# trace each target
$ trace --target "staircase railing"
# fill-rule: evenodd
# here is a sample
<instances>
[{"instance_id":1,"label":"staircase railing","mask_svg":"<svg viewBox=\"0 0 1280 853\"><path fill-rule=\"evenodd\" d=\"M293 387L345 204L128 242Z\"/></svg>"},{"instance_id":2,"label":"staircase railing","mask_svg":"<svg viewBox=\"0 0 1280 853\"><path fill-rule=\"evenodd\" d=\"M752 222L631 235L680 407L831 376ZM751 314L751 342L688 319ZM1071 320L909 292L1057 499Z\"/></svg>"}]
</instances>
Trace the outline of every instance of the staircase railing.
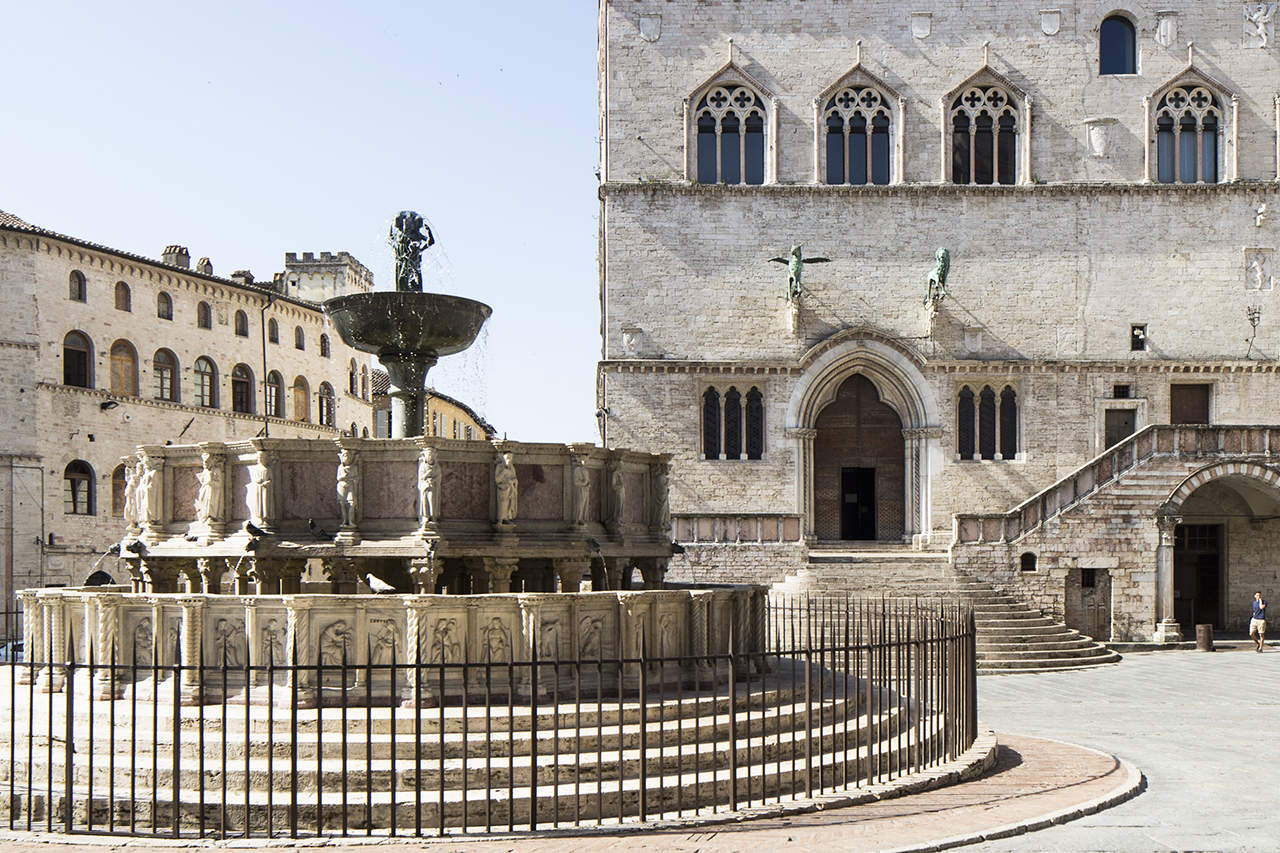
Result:
<instances>
[{"instance_id":1,"label":"staircase railing","mask_svg":"<svg viewBox=\"0 0 1280 853\"><path fill-rule=\"evenodd\" d=\"M953 517L953 540L959 543L1010 542L1032 532L1050 520L1154 457L1177 457L1181 459L1219 458L1226 459L1269 457L1280 455L1280 426L1167 425L1156 424L1148 426L1110 448L1009 511L1002 513L956 513Z\"/></svg>"}]
</instances>

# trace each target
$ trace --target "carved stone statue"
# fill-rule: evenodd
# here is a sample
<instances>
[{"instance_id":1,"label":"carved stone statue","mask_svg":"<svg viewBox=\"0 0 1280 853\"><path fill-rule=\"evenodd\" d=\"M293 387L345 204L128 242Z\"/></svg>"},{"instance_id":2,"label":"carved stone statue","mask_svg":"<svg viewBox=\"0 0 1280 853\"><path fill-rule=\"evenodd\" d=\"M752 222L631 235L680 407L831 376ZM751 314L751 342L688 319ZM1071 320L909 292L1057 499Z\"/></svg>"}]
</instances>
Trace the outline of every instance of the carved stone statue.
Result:
<instances>
[{"instance_id":1,"label":"carved stone statue","mask_svg":"<svg viewBox=\"0 0 1280 853\"><path fill-rule=\"evenodd\" d=\"M418 469L418 498L420 517L423 524L437 521L440 505L439 487L440 483L440 474L435 447L426 447L420 455Z\"/></svg>"},{"instance_id":2,"label":"carved stone statue","mask_svg":"<svg viewBox=\"0 0 1280 853\"><path fill-rule=\"evenodd\" d=\"M556 619L545 619L541 623L538 635L538 655L544 660L557 660L560 656L560 621Z\"/></svg>"},{"instance_id":3,"label":"carved stone statue","mask_svg":"<svg viewBox=\"0 0 1280 853\"><path fill-rule=\"evenodd\" d=\"M950 257L948 249L939 247L935 253L936 263L928 278L927 290L924 305L936 307L948 294L946 284L950 266Z\"/></svg>"},{"instance_id":4,"label":"carved stone statue","mask_svg":"<svg viewBox=\"0 0 1280 853\"><path fill-rule=\"evenodd\" d=\"M615 462L612 467L610 478L610 485L613 499L612 514L612 519L620 523L623 519L626 501L626 489L625 478L620 463Z\"/></svg>"},{"instance_id":5,"label":"carved stone statue","mask_svg":"<svg viewBox=\"0 0 1280 853\"><path fill-rule=\"evenodd\" d=\"M224 664L229 667L240 667L246 663L247 641L245 635L243 622L237 621L233 623L227 619L218 619L215 626L215 665Z\"/></svg>"},{"instance_id":6,"label":"carved stone statue","mask_svg":"<svg viewBox=\"0 0 1280 853\"><path fill-rule=\"evenodd\" d=\"M144 617L137 624L134 631L133 664L140 667L153 665L154 646L152 620L148 617Z\"/></svg>"},{"instance_id":7,"label":"carved stone statue","mask_svg":"<svg viewBox=\"0 0 1280 853\"><path fill-rule=\"evenodd\" d=\"M271 618L261 630L260 644L261 658L260 665L265 666L282 665L284 661L283 631L277 619Z\"/></svg>"},{"instance_id":8,"label":"carved stone statue","mask_svg":"<svg viewBox=\"0 0 1280 853\"><path fill-rule=\"evenodd\" d=\"M603 626L603 620L587 616L581 619L579 628L580 636L580 656L584 659L592 659L599 658L602 652L601 637Z\"/></svg>"},{"instance_id":9,"label":"carved stone statue","mask_svg":"<svg viewBox=\"0 0 1280 853\"><path fill-rule=\"evenodd\" d=\"M140 477L135 497L137 504L137 510L140 524L147 525L158 524L160 520L161 487L158 478L160 473L155 460L143 455L139 464Z\"/></svg>"},{"instance_id":10,"label":"carved stone statue","mask_svg":"<svg viewBox=\"0 0 1280 853\"><path fill-rule=\"evenodd\" d=\"M395 270L396 290L402 292L422 292L421 252L434 244L433 236L420 214L413 211L401 211L396 217L389 234L389 240L395 256ZM421 232L425 229L425 237Z\"/></svg>"},{"instance_id":11,"label":"carved stone statue","mask_svg":"<svg viewBox=\"0 0 1280 853\"><path fill-rule=\"evenodd\" d=\"M1246 3L1243 8L1243 12L1246 22L1246 35L1255 38L1261 43L1256 45L1264 49L1269 47L1270 32L1269 25L1275 16L1277 8L1277 3L1256 2L1258 3Z\"/></svg>"},{"instance_id":12,"label":"carved stone statue","mask_svg":"<svg viewBox=\"0 0 1280 853\"><path fill-rule=\"evenodd\" d=\"M257 463L249 467L250 481L247 487L246 500L251 522L260 526L267 524L274 505L274 490L271 474L271 456L265 451L260 451L257 456Z\"/></svg>"},{"instance_id":13,"label":"carved stone statue","mask_svg":"<svg viewBox=\"0 0 1280 853\"><path fill-rule=\"evenodd\" d=\"M509 525L515 523L518 509L518 480L511 453L507 452L499 455L496 463L494 476L497 498L497 520L499 524Z\"/></svg>"},{"instance_id":14,"label":"carved stone statue","mask_svg":"<svg viewBox=\"0 0 1280 853\"><path fill-rule=\"evenodd\" d=\"M224 459L220 456L206 452L202 454L203 467L198 476L200 485L195 504L197 520L207 523L222 521L224 508L223 471Z\"/></svg>"},{"instance_id":15,"label":"carved stone statue","mask_svg":"<svg viewBox=\"0 0 1280 853\"><path fill-rule=\"evenodd\" d=\"M655 472L652 485L653 513L653 525L664 532L671 530L671 523L668 493L669 489L669 477L666 466L659 466Z\"/></svg>"},{"instance_id":16,"label":"carved stone statue","mask_svg":"<svg viewBox=\"0 0 1280 853\"><path fill-rule=\"evenodd\" d=\"M462 651L461 643L457 635L458 624L456 618L441 618L436 621L433 628L432 641L429 656L429 663L461 663Z\"/></svg>"},{"instance_id":17,"label":"carved stone statue","mask_svg":"<svg viewBox=\"0 0 1280 853\"><path fill-rule=\"evenodd\" d=\"M350 527L359 523L359 504L361 471L359 458L353 450L342 449L339 454L336 488L341 517L341 526Z\"/></svg>"},{"instance_id":18,"label":"carved stone statue","mask_svg":"<svg viewBox=\"0 0 1280 853\"><path fill-rule=\"evenodd\" d=\"M125 470L126 482L123 501L123 517L127 527L131 529L136 529L138 524L139 516L137 500L137 491L140 478L141 462L131 464L125 463Z\"/></svg>"},{"instance_id":19,"label":"carved stone statue","mask_svg":"<svg viewBox=\"0 0 1280 853\"><path fill-rule=\"evenodd\" d=\"M829 263L831 259L823 257L804 258L802 244L792 246L787 255L771 258L771 262L783 263L787 265L788 271L786 294L788 301L797 302L803 293L802 279L805 263Z\"/></svg>"},{"instance_id":20,"label":"carved stone statue","mask_svg":"<svg viewBox=\"0 0 1280 853\"><path fill-rule=\"evenodd\" d=\"M380 626L375 630L371 630L372 642L370 654L370 663L374 666L386 666L394 663L394 651L400 644L398 628L394 622L388 619L382 621Z\"/></svg>"},{"instance_id":21,"label":"carved stone statue","mask_svg":"<svg viewBox=\"0 0 1280 853\"><path fill-rule=\"evenodd\" d=\"M494 617L483 631L483 645L481 651L482 662L499 663L507 663L511 658L510 634L500 617Z\"/></svg>"},{"instance_id":22,"label":"carved stone statue","mask_svg":"<svg viewBox=\"0 0 1280 853\"><path fill-rule=\"evenodd\" d=\"M572 462L572 517L575 525L585 525L587 518L590 496L590 475L584 462L580 457L573 457Z\"/></svg>"},{"instance_id":23,"label":"carved stone statue","mask_svg":"<svg viewBox=\"0 0 1280 853\"><path fill-rule=\"evenodd\" d=\"M345 620L337 620L325 628L320 634L318 646L320 664L324 666L341 666L351 638L351 632Z\"/></svg>"}]
</instances>

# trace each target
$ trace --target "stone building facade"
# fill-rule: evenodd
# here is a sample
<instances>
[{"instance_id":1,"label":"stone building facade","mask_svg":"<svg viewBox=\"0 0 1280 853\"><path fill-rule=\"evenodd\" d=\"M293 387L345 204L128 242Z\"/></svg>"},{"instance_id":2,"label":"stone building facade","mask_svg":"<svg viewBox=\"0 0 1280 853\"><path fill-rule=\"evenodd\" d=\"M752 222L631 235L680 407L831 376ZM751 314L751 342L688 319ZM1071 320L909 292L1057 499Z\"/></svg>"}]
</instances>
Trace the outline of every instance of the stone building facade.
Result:
<instances>
[{"instance_id":1,"label":"stone building facade","mask_svg":"<svg viewBox=\"0 0 1280 853\"><path fill-rule=\"evenodd\" d=\"M368 437L374 427L370 391L348 383L348 364L368 358L345 346L330 328L319 304L306 298L338 288L370 289L369 271L347 254L322 253L325 269L307 253L299 263L292 254L272 284L255 284L252 274L241 270L226 278L215 275L207 258L192 265L185 247L168 246L159 262L30 225L15 216L0 213L0 360L6 380L0 389L5 438L0 445L0 574L4 609L12 610L14 590L33 586L80 585L97 567L118 576L114 558L98 562L107 547L121 538L126 461L140 444L244 440L256 438L326 438L352 431ZM286 277L296 291L301 280L303 298L285 292Z\"/></svg>"},{"instance_id":2,"label":"stone building facade","mask_svg":"<svg viewBox=\"0 0 1280 853\"><path fill-rule=\"evenodd\" d=\"M604 0L600 8L602 354L597 400L605 443L672 453L671 507L685 562L671 572L702 580L777 580L813 547L852 539L950 546L955 514L1004 514L1147 427L1162 424L1254 425L1280 422L1277 178L1280 174L1280 53L1270 4L1227 2L1063 4L819 3L779 0L719 4L689 0ZM1105 576L1108 596L1132 580L1143 589L1107 605L1110 634L1135 637L1176 616L1235 627L1256 587L1280 593L1276 572L1254 570L1280 516L1280 493L1265 482L1234 474L1180 505L1183 550L1169 558L1184 568L1167 607L1156 600L1156 547L1116 561ZM1068 554L1050 547L1025 576L1017 543L965 564L966 570L1016 585L1030 575L1047 611L1087 610L1072 568L1109 545L1086 536ZM1157 514L1174 517L1169 492L1147 495L1132 508L1147 540L1159 542ZM795 248L822 265L789 263Z\"/></svg>"}]
</instances>

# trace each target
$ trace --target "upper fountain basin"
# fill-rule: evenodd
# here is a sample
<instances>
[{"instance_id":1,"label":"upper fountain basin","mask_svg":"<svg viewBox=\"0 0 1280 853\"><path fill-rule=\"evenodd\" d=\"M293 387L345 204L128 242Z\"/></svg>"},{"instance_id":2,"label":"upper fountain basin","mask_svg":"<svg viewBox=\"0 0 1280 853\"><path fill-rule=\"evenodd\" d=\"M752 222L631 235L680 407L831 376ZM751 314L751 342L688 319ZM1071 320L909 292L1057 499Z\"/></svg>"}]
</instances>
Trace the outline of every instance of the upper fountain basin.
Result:
<instances>
[{"instance_id":1,"label":"upper fountain basin","mask_svg":"<svg viewBox=\"0 0 1280 853\"><path fill-rule=\"evenodd\" d=\"M462 297L432 293L395 291L348 295L328 300L322 305L344 343L356 349L377 355L410 354L437 357L457 353L469 348L492 311L489 305Z\"/></svg>"}]
</instances>

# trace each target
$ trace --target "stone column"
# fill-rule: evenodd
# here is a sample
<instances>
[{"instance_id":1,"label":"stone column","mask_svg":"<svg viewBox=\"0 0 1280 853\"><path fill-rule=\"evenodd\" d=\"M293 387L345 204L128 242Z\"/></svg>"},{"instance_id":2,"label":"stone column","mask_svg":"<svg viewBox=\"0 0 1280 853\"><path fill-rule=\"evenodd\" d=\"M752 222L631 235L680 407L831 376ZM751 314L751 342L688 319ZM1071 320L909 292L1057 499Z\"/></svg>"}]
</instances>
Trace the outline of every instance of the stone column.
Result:
<instances>
[{"instance_id":1,"label":"stone column","mask_svg":"<svg viewBox=\"0 0 1280 853\"><path fill-rule=\"evenodd\" d=\"M1159 544L1156 563L1155 627L1153 633L1153 642L1162 643L1176 643L1182 640L1179 626L1174 616L1174 576L1174 542L1176 526L1182 522L1182 517L1173 515L1158 515L1156 519L1159 532Z\"/></svg>"},{"instance_id":2,"label":"stone column","mask_svg":"<svg viewBox=\"0 0 1280 853\"><path fill-rule=\"evenodd\" d=\"M430 594L434 593L438 573L437 564L434 552L429 552L428 556L411 558L409 572L415 583L415 594Z\"/></svg>"},{"instance_id":3,"label":"stone column","mask_svg":"<svg viewBox=\"0 0 1280 853\"><path fill-rule=\"evenodd\" d=\"M304 598L291 598L286 600L287 615L285 661L285 665L289 667L286 690L291 690L296 681L300 689L308 684L307 673L301 673L292 667L303 666L308 663L310 654L310 603ZM290 701L292 695L286 691L284 702Z\"/></svg>"},{"instance_id":4,"label":"stone column","mask_svg":"<svg viewBox=\"0 0 1280 853\"><path fill-rule=\"evenodd\" d=\"M158 593L177 593L177 581L180 571L180 561L170 558L144 557L141 561L141 572L145 580L145 592Z\"/></svg>"},{"instance_id":5,"label":"stone column","mask_svg":"<svg viewBox=\"0 0 1280 853\"><path fill-rule=\"evenodd\" d=\"M203 593L203 584L198 559L183 559L174 561L181 581L179 591L189 594Z\"/></svg>"},{"instance_id":6,"label":"stone column","mask_svg":"<svg viewBox=\"0 0 1280 853\"><path fill-rule=\"evenodd\" d=\"M507 557L484 557L485 570L489 576L491 593L509 593L512 576L518 568L519 558Z\"/></svg>"},{"instance_id":7,"label":"stone column","mask_svg":"<svg viewBox=\"0 0 1280 853\"><path fill-rule=\"evenodd\" d=\"M604 563L608 589L614 591L621 591L624 575L630 567L629 559L620 557L602 558Z\"/></svg>"},{"instance_id":8,"label":"stone column","mask_svg":"<svg viewBox=\"0 0 1280 853\"><path fill-rule=\"evenodd\" d=\"M589 560L573 558L557 558L553 561L560 584L560 591L564 593L575 593L579 591L583 577L589 568Z\"/></svg>"},{"instance_id":9,"label":"stone column","mask_svg":"<svg viewBox=\"0 0 1280 853\"><path fill-rule=\"evenodd\" d=\"M48 646L45 650L45 665L42 669L37 681L37 690L42 693L61 692L65 677L64 665L66 652L64 603L60 595L47 596L40 595L44 617L44 622L47 627Z\"/></svg>"},{"instance_id":10,"label":"stone column","mask_svg":"<svg viewBox=\"0 0 1280 853\"><path fill-rule=\"evenodd\" d=\"M352 595L357 593L359 579L356 574L354 560L348 557L335 557L323 557L323 569L332 585L332 593L342 595Z\"/></svg>"},{"instance_id":11,"label":"stone column","mask_svg":"<svg viewBox=\"0 0 1280 853\"><path fill-rule=\"evenodd\" d=\"M122 651L119 642L119 604L122 599L119 594L101 593L91 597L96 605L96 629L94 662L103 668L97 670L95 683L91 686L97 699L114 699L123 694L123 679L113 676L112 665L122 662ZM112 688L113 681L116 686L114 692Z\"/></svg>"},{"instance_id":12,"label":"stone column","mask_svg":"<svg viewBox=\"0 0 1280 853\"><path fill-rule=\"evenodd\" d=\"M204 674L202 670L203 662L202 656L204 612L206 601L203 597L190 596L178 599L182 612L180 633L182 657L181 697L184 704L191 704L199 701Z\"/></svg>"},{"instance_id":13,"label":"stone column","mask_svg":"<svg viewBox=\"0 0 1280 853\"><path fill-rule=\"evenodd\" d=\"M306 570L306 558L290 558L288 559L275 559L274 564L278 593L286 595L298 594L300 590L301 578Z\"/></svg>"},{"instance_id":14,"label":"stone column","mask_svg":"<svg viewBox=\"0 0 1280 853\"><path fill-rule=\"evenodd\" d=\"M669 561L664 558L646 558L637 562L642 574L645 589L654 590L662 589L666 570Z\"/></svg>"},{"instance_id":15,"label":"stone column","mask_svg":"<svg viewBox=\"0 0 1280 853\"><path fill-rule=\"evenodd\" d=\"M17 593L23 607L24 661L31 665L20 668L18 674L18 684L29 685L34 677L34 664L43 663L45 655L44 644L45 637L44 608L34 592L28 590Z\"/></svg>"},{"instance_id":16,"label":"stone column","mask_svg":"<svg viewBox=\"0 0 1280 853\"><path fill-rule=\"evenodd\" d=\"M802 535L804 542L813 541L815 534L814 485L814 441L818 430L807 428L790 428L785 431L786 436L796 440L796 461L797 493L800 497L800 509L803 524Z\"/></svg>"},{"instance_id":17,"label":"stone column","mask_svg":"<svg viewBox=\"0 0 1280 853\"><path fill-rule=\"evenodd\" d=\"M280 579L277 570L277 561L269 558L260 558L254 557L249 559L247 575L252 582L252 592L256 595L276 595L280 593Z\"/></svg>"},{"instance_id":18,"label":"stone column","mask_svg":"<svg viewBox=\"0 0 1280 853\"><path fill-rule=\"evenodd\" d=\"M405 670L405 682L400 695L402 707L414 707L420 700L424 706L428 704L430 679L426 678L420 695L417 684L418 667L414 664L426 661L427 640L424 635L426 623L425 614L427 605L425 601L414 597L407 597L405 601L406 630L401 658L401 662L407 666Z\"/></svg>"}]
</instances>

